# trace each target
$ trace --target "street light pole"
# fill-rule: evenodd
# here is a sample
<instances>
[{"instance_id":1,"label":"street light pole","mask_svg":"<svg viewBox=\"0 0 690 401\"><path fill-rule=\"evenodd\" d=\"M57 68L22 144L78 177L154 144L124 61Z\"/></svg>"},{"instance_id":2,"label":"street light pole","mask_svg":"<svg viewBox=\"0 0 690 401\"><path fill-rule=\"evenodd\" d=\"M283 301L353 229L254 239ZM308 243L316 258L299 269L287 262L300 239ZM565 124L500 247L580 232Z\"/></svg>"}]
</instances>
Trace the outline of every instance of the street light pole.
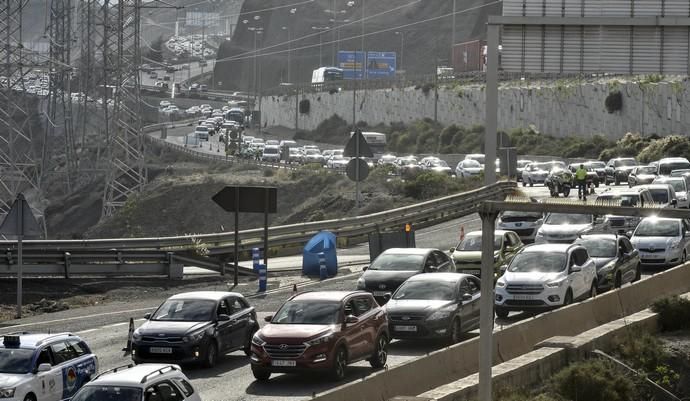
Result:
<instances>
[{"instance_id":1,"label":"street light pole","mask_svg":"<svg viewBox=\"0 0 690 401\"><path fill-rule=\"evenodd\" d=\"M453 0L452 24L451 43L451 50L453 45L455 45L456 29L456 0Z\"/></svg>"},{"instance_id":2,"label":"street light pole","mask_svg":"<svg viewBox=\"0 0 690 401\"><path fill-rule=\"evenodd\" d=\"M401 40L400 49L400 62L398 68L398 70L403 70L404 50L404 31L396 31L395 33L396 35L400 35Z\"/></svg>"},{"instance_id":3,"label":"street light pole","mask_svg":"<svg viewBox=\"0 0 690 401\"><path fill-rule=\"evenodd\" d=\"M319 67L323 67L322 50L322 36L323 32L330 29L330 27L328 26L320 27L322 26L312 26L311 30L318 31L319 33Z\"/></svg>"}]
</instances>

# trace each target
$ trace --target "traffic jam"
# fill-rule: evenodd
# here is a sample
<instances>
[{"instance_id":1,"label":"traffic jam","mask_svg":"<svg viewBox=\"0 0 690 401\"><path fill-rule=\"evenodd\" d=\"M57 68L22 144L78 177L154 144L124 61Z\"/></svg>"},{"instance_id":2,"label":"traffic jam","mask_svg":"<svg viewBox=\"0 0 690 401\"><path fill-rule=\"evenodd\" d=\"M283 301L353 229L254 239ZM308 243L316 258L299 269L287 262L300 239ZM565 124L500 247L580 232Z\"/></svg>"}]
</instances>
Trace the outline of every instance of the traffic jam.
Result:
<instances>
[{"instance_id":1,"label":"traffic jam","mask_svg":"<svg viewBox=\"0 0 690 401\"><path fill-rule=\"evenodd\" d=\"M336 382L344 380L349 365L365 360L375 370L386 367L390 341L459 343L479 327L482 232L470 231L449 251L429 248L392 248L382 251L362 272L353 289L342 291L306 291L294 293L277 310L260 321L248 298L237 292L203 291L179 293L162 302L131 334L131 364L99 372L98 353L78 335L67 333L15 333L3 335L0 347L0 400L26 401L201 400L200 395L180 366L212 369L224 355L238 351L246 356L253 377L259 382L267 382L275 374L326 375ZM690 223L683 219L524 212L505 211L499 216L494 234L494 312L498 319L507 319L511 313L539 313L589 298L641 279L643 269L662 269L684 263L690 250ZM690 161L666 158L646 166L638 166L634 159L614 159L602 167L601 180L603 184L625 183L629 186L600 192L594 202L618 206L687 207ZM527 163L521 179L532 187L537 179ZM567 174L569 168L555 163L542 182L555 174Z\"/></svg>"}]
</instances>

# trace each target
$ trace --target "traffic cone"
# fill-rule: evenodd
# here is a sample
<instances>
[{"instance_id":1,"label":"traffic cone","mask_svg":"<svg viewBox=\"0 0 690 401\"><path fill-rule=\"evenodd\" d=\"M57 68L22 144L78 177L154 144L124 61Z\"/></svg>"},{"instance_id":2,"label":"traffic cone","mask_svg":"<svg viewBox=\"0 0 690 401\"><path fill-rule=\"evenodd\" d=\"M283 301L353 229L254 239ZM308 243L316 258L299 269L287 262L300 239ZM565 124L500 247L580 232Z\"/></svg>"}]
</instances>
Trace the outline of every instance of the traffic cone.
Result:
<instances>
[{"instance_id":1,"label":"traffic cone","mask_svg":"<svg viewBox=\"0 0 690 401\"><path fill-rule=\"evenodd\" d=\"M295 284L293 284L293 294L294 296L297 292L297 285Z\"/></svg>"},{"instance_id":2,"label":"traffic cone","mask_svg":"<svg viewBox=\"0 0 690 401\"><path fill-rule=\"evenodd\" d=\"M459 237L460 241L464 240L465 234L464 226L461 226L460 229L460 233Z\"/></svg>"},{"instance_id":3,"label":"traffic cone","mask_svg":"<svg viewBox=\"0 0 690 401\"><path fill-rule=\"evenodd\" d=\"M132 350L132 344L134 329L134 319L130 318L129 324L128 337L126 347L121 350L126 353L124 354L127 355L131 354Z\"/></svg>"}]
</instances>

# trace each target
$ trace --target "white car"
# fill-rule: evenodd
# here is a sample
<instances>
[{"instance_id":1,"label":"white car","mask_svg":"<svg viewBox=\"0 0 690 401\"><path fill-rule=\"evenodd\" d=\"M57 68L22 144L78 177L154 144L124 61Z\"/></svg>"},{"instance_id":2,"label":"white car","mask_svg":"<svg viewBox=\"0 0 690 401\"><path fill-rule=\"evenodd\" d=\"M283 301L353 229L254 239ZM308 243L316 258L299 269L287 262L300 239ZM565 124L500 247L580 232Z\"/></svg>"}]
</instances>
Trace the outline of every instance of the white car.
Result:
<instances>
[{"instance_id":1,"label":"white car","mask_svg":"<svg viewBox=\"0 0 690 401\"><path fill-rule=\"evenodd\" d=\"M583 246L575 244L543 244L527 246L513 257L505 272L496 282L495 295L495 313L500 318L506 318L510 311L541 310L567 305L575 301L597 295L597 278L595 262L590 257Z\"/></svg>"},{"instance_id":2,"label":"white car","mask_svg":"<svg viewBox=\"0 0 690 401\"><path fill-rule=\"evenodd\" d=\"M524 243L534 242L537 233L543 222L545 216L540 212L529 212L505 211L499 215L497 221L497 229L513 231L517 234Z\"/></svg>"},{"instance_id":3,"label":"white car","mask_svg":"<svg viewBox=\"0 0 690 401\"><path fill-rule=\"evenodd\" d=\"M485 163L485 155L483 154L468 154L465 156L465 160L472 160L476 161L483 167Z\"/></svg>"},{"instance_id":4,"label":"white car","mask_svg":"<svg viewBox=\"0 0 690 401\"><path fill-rule=\"evenodd\" d=\"M646 217L640 222L635 230L632 234L630 240L632 244L640 252L641 264L644 266L667 267L687 262L687 256L690 251L690 227L687 221L681 219L677 219L650 217Z\"/></svg>"},{"instance_id":5,"label":"white car","mask_svg":"<svg viewBox=\"0 0 690 401\"><path fill-rule=\"evenodd\" d=\"M263 149L263 154L262 152L261 160L267 162L280 163L280 148L276 145L265 145Z\"/></svg>"},{"instance_id":6,"label":"white car","mask_svg":"<svg viewBox=\"0 0 690 401\"><path fill-rule=\"evenodd\" d=\"M200 396L178 365L166 364L141 364L134 366L126 366L106 371L84 386L73 396L72 401L146 401L150 400L173 401L201 401Z\"/></svg>"},{"instance_id":7,"label":"white car","mask_svg":"<svg viewBox=\"0 0 690 401\"><path fill-rule=\"evenodd\" d=\"M200 125L195 128L195 130L194 134L199 140L203 140L208 141L209 137L209 127Z\"/></svg>"},{"instance_id":8,"label":"white car","mask_svg":"<svg viewBox=\"0 0 690 401\"><path fill-rule=\"evenodd\" d=\"M689 189L687 186L686 181L684 177L675 177L661 176L656 178L655 178L652 184L667 184L673 187L675 193L676 205L677 208L690 208Z\"/></svg>"},{"instance_id":9,"label":"white car","mask_svg":"<svg viewBox=\"0 0 690 401\"><path fill-rule=\"evenodd\" d=\"M456 167L455 172L456 177L461 178L474 176L478 176L483 170L483 166L477 161L472 159L466 159L459 162Z\"/></svg>"},{"instance_id":10,"label":"white car","mask_svg":"<svg viewBox=\"0 0 690 401\"><path fill-rule=\"evenodd\" d=\"M327 167L334 170L338 171L342 171L346 170L347 166L351 159L347 157L340 155L334 155L328 159L327 163Z\"/></svg>"},{"instance_id":11,"label":"white car","mask_svg":"<svg viewBox=\"0 0 690 401\"><path fill-rule=\"evenodd\" d=\"M593 215L583 214L555 213L549 213L541 226L538 230L535 237L535 243L571 243L581 234L591 231L594 226L594 219Z\"/></svg>"}]
</instances>

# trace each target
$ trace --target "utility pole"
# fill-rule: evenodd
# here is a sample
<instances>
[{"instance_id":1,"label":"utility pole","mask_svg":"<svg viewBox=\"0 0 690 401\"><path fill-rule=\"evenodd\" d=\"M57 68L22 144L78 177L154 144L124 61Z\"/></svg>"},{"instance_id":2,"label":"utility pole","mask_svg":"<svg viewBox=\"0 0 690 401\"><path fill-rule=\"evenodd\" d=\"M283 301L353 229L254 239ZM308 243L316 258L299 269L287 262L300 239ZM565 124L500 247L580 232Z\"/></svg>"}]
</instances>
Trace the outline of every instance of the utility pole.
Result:
<instances>
[{"instance_id":1,"label":"utility pole","mask_svg":"<svg viewBox=\"0 0 690 401\"><path fill-rule=\"evenodd\" d=\"M458 0L453 0L452 22L451 45L451 50L454 45L455 45L456 31L456 1Z\"/></svg>"}]
</instances>

